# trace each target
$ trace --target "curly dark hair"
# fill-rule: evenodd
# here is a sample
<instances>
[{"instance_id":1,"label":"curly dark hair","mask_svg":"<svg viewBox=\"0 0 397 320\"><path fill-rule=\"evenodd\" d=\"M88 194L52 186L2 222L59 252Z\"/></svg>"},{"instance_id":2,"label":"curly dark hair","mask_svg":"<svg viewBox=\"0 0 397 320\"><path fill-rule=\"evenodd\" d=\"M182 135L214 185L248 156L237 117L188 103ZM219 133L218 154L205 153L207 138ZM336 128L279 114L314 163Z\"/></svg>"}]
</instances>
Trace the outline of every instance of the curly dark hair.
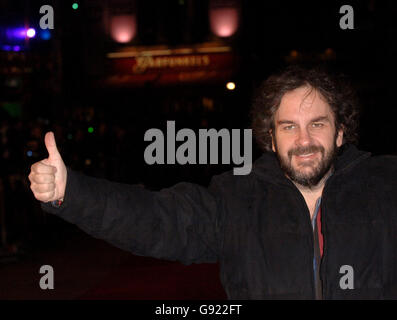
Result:
<instances>
[{"instance_id":1,"label":"curly dark hair","mask_svg":"<svg viewBox=\"0 0 397 320\"><path fill-rule=\"evenodd\" d=\"M343 143L351 143L356 144L358 141L358 136L359 114L358 101L355 91L345 76L341 74L337 75L331 73L324 67L317 67L311 68L297 65L293 65L286 68L280 72L271 76L262 83L254 99L251 111L251 122L254 136L261 149L267 151L272 151L272 137L270 133L274 131L274 116L279 107L282 98L284 94L300 87L307 86L317 91L324 97L334 113L337 131L342 128L344 133Z\"/></svg>"}]
</instances>

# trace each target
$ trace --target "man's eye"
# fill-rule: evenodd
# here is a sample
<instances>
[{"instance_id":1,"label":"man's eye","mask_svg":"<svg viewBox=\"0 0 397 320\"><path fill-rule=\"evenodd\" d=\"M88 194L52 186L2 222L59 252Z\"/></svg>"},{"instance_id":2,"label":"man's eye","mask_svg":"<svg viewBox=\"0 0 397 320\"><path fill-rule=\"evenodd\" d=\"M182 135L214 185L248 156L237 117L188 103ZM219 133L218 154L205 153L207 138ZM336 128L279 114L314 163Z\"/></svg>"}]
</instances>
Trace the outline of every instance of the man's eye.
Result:
<instances>
[{"instance_id":1,"label":"man's eye","mask_svg":"<svg viewBox=\"0 0 397 320\"><path fill-rule=\"evenodd\" d=\"M313 123L312 126L316 128L322 127L323 125L323 123Z\"/></svg>"},{"instance_id":2,"label":"man's eye","mask_svg":"<svg viewBox=\"0 0 397 320\"><path fill-rule=\"evenodd\" d=\"M283 129L288 131L291 130L295 128L295 125L289 125L284 127L283 128Z\"/></svg>"}]
</instances>

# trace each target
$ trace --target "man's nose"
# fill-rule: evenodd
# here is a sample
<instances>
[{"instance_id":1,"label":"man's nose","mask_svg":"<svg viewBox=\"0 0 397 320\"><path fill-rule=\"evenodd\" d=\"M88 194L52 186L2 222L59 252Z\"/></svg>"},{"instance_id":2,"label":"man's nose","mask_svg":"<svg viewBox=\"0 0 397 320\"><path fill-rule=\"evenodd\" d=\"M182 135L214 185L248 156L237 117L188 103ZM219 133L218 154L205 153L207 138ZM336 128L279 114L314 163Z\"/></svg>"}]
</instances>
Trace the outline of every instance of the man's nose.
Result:
<instances>
[{"instance_id":1,"label":"man's nose","mask_svg":"<svg viewBox=\"0 0 397 320\"><path fill-rule=\"evenodd\" d=\"M297 139L296 140L296 144L302 146L310 145L311 143L311 136L309 131L305 128L301 128L298 133Z\"/></svg>"}]
</instances>

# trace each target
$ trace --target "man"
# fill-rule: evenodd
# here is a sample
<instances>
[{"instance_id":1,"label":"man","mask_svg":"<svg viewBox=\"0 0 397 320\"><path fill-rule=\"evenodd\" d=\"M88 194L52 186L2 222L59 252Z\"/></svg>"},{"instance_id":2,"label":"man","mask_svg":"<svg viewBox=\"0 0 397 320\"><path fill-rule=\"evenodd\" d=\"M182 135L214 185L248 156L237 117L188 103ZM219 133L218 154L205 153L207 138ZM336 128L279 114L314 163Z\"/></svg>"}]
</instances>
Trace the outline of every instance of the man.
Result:
<instances>
[{"instance_id":1,"label":"man","mask_svg":"<svg viewBox=\"0 0 397 320\"><path fill-rule=\"evenodd\" d=\"M136 254L180 261L185 264L220 261L221 279L229 299L397 299L397 159L391 156L373 157L355 147L358 112L352 91L345 83L320 70L290 67L266 80L260 90L252 111L254 134L265 152L254 164L252 172L245 176L234 176L230 171L214 177L208 188L189 183L181 183L158 192L151 192L139 186L116 183L83 175L65 166L59 153L52 133L47 133L44 140L50 157L32 165L29 177L35 198L41 201L43 209L77 225L86 232Z\"/></svg>"}]
</instances>

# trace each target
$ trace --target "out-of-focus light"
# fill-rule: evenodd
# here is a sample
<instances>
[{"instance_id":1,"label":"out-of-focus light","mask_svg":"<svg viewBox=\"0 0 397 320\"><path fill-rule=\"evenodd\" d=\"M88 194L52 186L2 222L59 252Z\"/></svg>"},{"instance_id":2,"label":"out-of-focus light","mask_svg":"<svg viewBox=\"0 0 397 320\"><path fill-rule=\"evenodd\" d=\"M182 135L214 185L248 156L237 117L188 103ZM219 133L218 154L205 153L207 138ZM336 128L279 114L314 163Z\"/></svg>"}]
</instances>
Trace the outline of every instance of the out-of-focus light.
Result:
<instances>
[{"instance_id":1,"label":"out-of-focus light","mask_svg":"<svg viewBox=\"0 0 397 320\"><path fill-rule=\"evenodd\" d=\"M335 57L335 51L331 48L327 48L325 51L325 55L327 58L331 58Z\"/></svg>"},{"instance_id":2,"label":"out-of-focus light","mask_svg":"<svg viewBox=\"0 0 397 320\"><path fill-rule=\"evenodd\" d=\"M85 165L89 166L90 164L91 166L92 161L91 163L91 159L86 159L85 161Z\"/></svg>"},{"instance_id":3,"label":"out-of-focus light","mask_svg":"<svg viewBox=\"0 0 397 320\"><path fill-rule=\"evenodd\" d=\"M237 9L232 7L214 7L216 8L211 8L209 13L210 17L210 24L212 32L216 35L220 37L229 37L233 35L237 31L239 18Z\"/></svg>"},{"instance_id":4,"label":"out-of-focus light","mask_svg":"<svg viewBox=\"0 0 397 320\"><path fill-rule=\"evenodd\" d=\"M67 136L67 139L70 140L73 138L73 135L69 133Z\"/></svg>"},{"instance_id":5,"label":"out-of-focus light","mask_svg":"<svg viewBox=\"0 0 397 320\"><path fill-rule=\"evenodd\" d=\"M94 132L94 128L93 127L89 127L88 130L89 133L93 133Z\"/></svg>"},{"instance_id":6,"label":"out-of-focus light","mask_svg":"<svg viewBox=\"0 0 397 320\"><path fill-rule=\"evenodd\" d=\"M293 58L297 58L299 54L297 50L293 50L290 52L290 56Z\"/></svg>"},{"instance_id":7,"label":"out-of-focus light","mask_svg":"<svg viewBox=\"0 0 397 320\"><path fill-rule=\"evenodd\" d=\"M6 86L10 87L11 88L17 88L19 86L20 82L20 80L16 78L8 78L5 82Z\"/></svg>"},{"instance_id":8,"label":"out-of-focus light","mask_svg":"<svg viewBox=\"0 0 397 320\"><path fill-rule=\"evenodd\" d=\"M2 45L1 49L2 47L2 50L8 51L11 51L12 49L13 48L9 45Z\"/></svg>"},{"instance_id":9,"label":"out-of-focus light","mask_svg":"<svg viewBox=\"0 0 397 320\"><path fill-rule=\"evenodd\" d=\"M234 90L236 86L234 82L227 82L226 87L228 90Z\"/></svg>"},{"instance_id":10,"label":"out-of-focus light","mask_svg":"<svg viewBox=\"0 0 397 320\"><path fill-rule=\"evenodd\" d=\"M28 38L32 38L35 37L36 33L35 29L33 28L29 28L26 32L26 34Z\"/></svg>"},{"instance_id":11,"label":"out-of-focus light","mask_svg":"<svg viewBox=\"0 0 397 320\"><path fill-rule=\"evenodd\" d=\"M41 38L44 40L49 40L51 37L51 32L48 30L43 30L40 34Z\"/></svg>"},{"instance_id":12,"label":"out-of-focus light","mask_svg":"<svg viewBox=\"0 0 397 320\"><path fill-rule=\"evenodd\" d=\"M79 6L78 3L77 4L76 2L72 4L72 8L75 10L77 10Z\"/></svg>"},{"instance_id":13,"label":"out-of-focus light","mask_svg":"<svg viewBox=\"0 0 397 320\"><path fill-rule=\"evenodd\" d=\"M13 46L13 51L18 52L20 51L21 47L17 45L15 46Z\"/></svg>"},{"instance_id":14,"label":"out-of-focus light","mask_svg":"<svg viewBox=\"0 0 397 320\"><path fill-rule=\"evenodd\" d=\"M27 150L27 156L30 157L31 157L33 153L31 153L33 152L29 150L28 152Z\"/></svg>"},{"instance_id":15,"label":"out-of-focus light","mask_svg":"<svg viewBox=\"0 0 397 320\"><path fill-rule=\"evenodd\" d=\"M131 41L135 36L137 32L137 23L135 15L121 15L117 16L113 16L111 19L111 23L110 25L111 33L112 38L117 42L122 43L127 43Z\"/></svg>"},{"instance_id":16,"label":"out-of-focus light","mask_svg":"<svg viewBox=\"0 0 397 320\"><path fill-rule=\"evenodd\" d=\"M17 27L19 28L10 28L6 29L6 37L11 40L16 39L22 39L26 38L26 29L22 27Z\"/></svg>"}]
</instances>

